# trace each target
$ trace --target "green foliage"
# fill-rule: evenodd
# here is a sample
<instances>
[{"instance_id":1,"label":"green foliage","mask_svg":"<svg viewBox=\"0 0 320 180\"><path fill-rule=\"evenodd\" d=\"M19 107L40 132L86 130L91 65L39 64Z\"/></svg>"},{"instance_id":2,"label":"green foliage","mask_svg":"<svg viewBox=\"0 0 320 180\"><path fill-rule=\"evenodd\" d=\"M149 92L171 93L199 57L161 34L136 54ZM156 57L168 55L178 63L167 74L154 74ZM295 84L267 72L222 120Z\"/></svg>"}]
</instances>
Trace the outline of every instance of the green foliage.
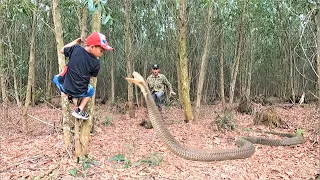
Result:
<instances>
[{"instance_id":1,"label":"green foliage","mask_svg":"<svg viewBox=\"0 0 320 180\"><path fill-rule=\"evenodd\" d=\"M211 0L200 0L200 3L204 5L206 7L213 1Z\"/></svg>"},{"instance_id":2,"label":"green foliage","mask_svg":"<svg viewBox=\"0 0 320 180\"><path fill-rule=\"evenodd\" d=\"M72 176L76 177L78 173L78 170L75 168L72 169L68 171Z\"/></svg>"},{"instance_id":3,"label":"green foliage","mask_svg":"<svg viewBox=\"0 0 320 180\"><path fill-rule=\"evenodd\" d=\"M243 129L247 132L250 132L251 130L251 129L247 127L248 128Z\"/></svg>"},{"instance_id":4,"label":"green foliage","mask_svg":"<svg viewBox=\"0 0 320 180\"><path fill-rule=\"evenodd\" d=\"M109 162L116 161L116 163L120 164L124 164L123 165L124 168L128 168L132 165L131 164L130 160L123 155L121 154L117 154L119 155L116 155L110 158L109 161Z\"/></svg>"},{"instance_id":5,"label":"green foliage","mask_svg":"<svg viewBox=\"0 0 320 180\"><path fill-rule=\"evenodd\" d=\"M81 164L84 169L87 169L91 167L91 165L95 165L98 163L96 162L91 159L86 155L86 156L79 158L77 160L78 163Z\"/></svg>"},{"instance_id":6,"label":"green foliage","mask_svg":"<svg viewBox=\"0 0 320 180\"><path fill-rule=\"evenodd\" d=\"M236 127L236 125L234 121L234 116L232 111L230 110L228 110L223 113L223 114L218 116L216 120L216 124L218 128L218 129L223 130L223 129L226 130L234 130Z\"/></svg>"},{"instance_id":7,"label":"green foliage","mask_svg":"<svg viewBox=\"0 0 320 180\"><path fill-rule=\"evenodd\" d=\"M305 133L304 133L303 129L299 128L296 129L296 134L303 136L304 136Z\"/></svg>"},{"instance_id":8,"label":"green foliage","mask_svg":"<svg viewBox=\"0 0 320 180\"><path fill-rule=\"evenodd\" d=\"M101 24L104 25L108 25L106 24L112 25L113 23L113 18L111 16L111 9L107 7L107 1L105 0L96 1L92 0L85 0L81 1L83 4L87 4L90 14L92 14L96 11L101 11Z\"/></svg>"},{"instance_id":9,"label":"green foliage","mask_svg":"<svg viewBox=\"0 0 320 180\"><path fill-rule=\"evenodd\" d=\"M160 157L158 154L158 152L156 152L146 159L143 159L138 161L138 165L142 164L146 164L153 167L160 165L163 161L163 157Z\"/></svg>"},{"instance_id":10,"label":"green foliage","mask_svg":"<svg viewBox=\"0 0 320 180\"><path fill-rule=\"evenodd\" d=\"M106 116L105 119L104 124L105 126L109 126L110 125L113 118L112 116Z\"/></svg>"},{"instance_id":11,"label":"green foliage","mask_svg":"<svg viewBox=\"0 0 320 180\"><path fill-rule=\"evenodd\" d=\"M81 176L84 177L87 175L82 172L84 172L93 165L97 165L99 163L97 162L96 162L89 158L88 155L83 156L85 157L78 157L77 159L77 163L81 165L81 167L78 167L78 170L76 167L72 169L71 169L68 171L70 175L71 174L74 178L75 177Z\"/></svg>"},{"instance_id":12,"label":"green foliage","mask_svg":"<svg viewBox=\"0 0 320 180\"><path fill-rule=\"evenodd\" d=\"M132 166L139 166L145 164L149 166L155 167L156 166L160 165L163 161L163 157L159 156L159 154L157 152L148 157L148 158L137 161L138 162L131 163L131 161L123 155L121 154L116 155L110 158L109 161L109 162L113 162L114 161L118 164L123 164L123 168L128 168Z\"/></svg>"}]
</instances>

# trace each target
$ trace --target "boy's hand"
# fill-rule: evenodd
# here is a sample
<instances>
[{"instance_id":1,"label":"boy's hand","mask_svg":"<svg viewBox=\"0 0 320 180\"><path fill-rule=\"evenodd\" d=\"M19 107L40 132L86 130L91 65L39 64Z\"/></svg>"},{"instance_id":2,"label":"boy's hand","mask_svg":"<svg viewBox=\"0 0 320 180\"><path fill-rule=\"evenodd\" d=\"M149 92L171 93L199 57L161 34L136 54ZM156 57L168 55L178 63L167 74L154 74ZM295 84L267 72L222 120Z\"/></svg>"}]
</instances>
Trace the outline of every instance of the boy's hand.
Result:
<instances>
[{"instance_id":1,"label":"boy's hand","mask_svg":"<svg viewBox=\"0 0 320 180\"><path fill-rule=\"evenodd\" d=\"M71 47L76 44L80 44L81 42L81 38L78 38L73 41L65 45L60 51L63 55L64 53L64 48L69 47Z\"/></svg>"},{"instance_id":2,"label":"boy's hand","mask_svg":"<svg viewBox=\"0 0 320 180\"><path fill-rule=\"evenodd\" d=\"M82 42L81 38L78 38L74 40L75 45L76 44L80 44Z\"/></svg>"}]
</instances>

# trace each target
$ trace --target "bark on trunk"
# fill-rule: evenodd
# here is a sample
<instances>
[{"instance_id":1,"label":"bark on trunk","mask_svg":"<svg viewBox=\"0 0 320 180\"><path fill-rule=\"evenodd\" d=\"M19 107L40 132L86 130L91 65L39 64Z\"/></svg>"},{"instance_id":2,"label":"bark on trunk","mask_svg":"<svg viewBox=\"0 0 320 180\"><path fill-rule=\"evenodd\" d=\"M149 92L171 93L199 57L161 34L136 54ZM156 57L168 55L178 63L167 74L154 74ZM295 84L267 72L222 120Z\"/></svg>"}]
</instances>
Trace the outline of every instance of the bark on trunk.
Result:
<instances>
[{"instance_id":1,"label":"bark on trunk","mask_svg":"<svg viewBox=\"0 0 320 180\"><path fill-rule=\"evenodd\" d=\"M7 90L5 76L6 78L6 73L4 69L4 53L2 43L0 43L0 78L1 94L2 99L3 103L2 101L3 104L2 104L4 108L7 108L8 107L9 101L7 94ZM0 39L1 42L3 40L1 39Z\"/></svg>"},{"instance_id":2,"label":"bark on trunk","mask_svg":"<svg viewBox=\"0 0 320 180\"><path fill-rule=\"evenodd\" d=\"M317 28L316 40L317 52L316 60L317 70L317 86L318 102L318 107L320 107L320 9L318 9L316 14L315 17L316 24Z\"/></svg>"},{"instance_id":3,"label":"bark on trunk","mask_svg":"<svg viewBox=\"0 0 320 180\"><path fill-rule=\"evenodd\" d=\"M131 30L131 24L130 17L131 5L130 0L126 0L124 1L125 11L125 51L126 67L127 77L131 77L133 72L132 69L132 49ZM133 103L133 96L134 98L133 89L133 85L132 83L128 83L128 99L129 117L131 118L135 117L135 113Z\"/></svg>"},{"instance_id":4,"label":"bark on trunk","mask_svg":"<svg viewBox=\"0 0 320 180\"><path fill-rule=\"evenodd\" d=\"M35 70L35 44L36 28L36 24L37 18L36 11L34 11L33 14L31 31L30 46L29 66L28 77L28 78L26 94L25 102L22 115L22 131L25 133L27 133L27 117L28 119L27 113L29 105L31 100L32 86ZM36 0L35 3L36 4L37 4Z\"/></svg>"},{"instance_id":5,"label":"bark on trunk","mask_svg":"<svg viewBox=\"0 0 320 180\"><path fill-rule=\"evenodd\" d=\"M223 25L221 21L219 27L220 27L219 44L219 60L220 78L220 93L221 99L223 110L224 112L226 108L225 94L224 89L225 88L224 85L224 36Z\"/></svg>"},{"instance_id":6,"label":"bark on trunk","mask_svg":"<svg viewBox=\"0 0 320 180\"><path fill-rule=\"evenodd\" d=\"M192 122L193 120L192 107L191 109L189 90L190 92L190 84L188 74L188 62L187 51L186 30L187 23L186 18L186 4L185 0L179 0L179 28L178 53L179 58L178 61L179 62L178 67L179 79L181 91L178 95L181 95L180 99L181 99L185 117L185 122Z\"/></svg>"},{"instance_id":7,"label":"bark on trunk","mask_svg":"<svg viewBox=\"0 0 320 180\"><path fill-rule=\"evenodd\" d=\"M210 29L211 25L212 13L212 7L213 1L211 1L211 2L208 6L208 14L206 24L208 25L206 26L205 39L204 47L203 51L201 64L199 78L197 88L196 106L195 113L195 121L197 121L199 117L200 113L201 103L203 93L203 87L205 79L207 68L207 63L208 59L207 57L209 49L210 49L209 44L211 37Z\"/></svg>"},{"instance_id":8,"label":"bark on trunk","mask_svg":"<svg viewBox=\"0 0 320 180\"><path fill-rule=\"evenodd\" d=\"M9 49L9 53L11 68L13 71L13 77L14 89L15 99L17 104L19 108L22 107L22 104L19 97L18 86L16 74L16 70L15 65L14 56L13 56L14 54L12 46L11 39L10 35L8 33L8 41ZM8 30L9 32L9 29Z\"/></svg>"},{"instance_id":9,"label":"bark on trunk","mask_svg":"<svg viewBox=\"0 0 320 180\"><path fill-rule=\"evenodd\" d=\"M81 130L77 131L75 129L76 133L80 133L79 136L80 140L75 137L75 142L79 144L76 147L76 156L78 157L82 157L89 154L89 150L90 134L91 131L93 126L93 120L95 116L95 93L91 98L87 105L87 109L89 110L89 119L84 121L81 120L82 122L80 127L78 128ZM93 15L92 22L92 32L100 32L101 26L101 10L96 10ZM94 87L92 88L96 89L97 81L97 77L93 77L92 79L91 77L90 84ZM77 122L75 123L79 123L78 126L81 123ZM78 120L76 119L76 121L80 121Z\"/></svg>"},{"instance_id":10,"label":"bark on trunk","mask_svg":"<svg viewBox=\"0 0 320 180\"><path fill-rule=\"evenodd\" d=\"M244 25L246 10L247 0L245 0L243 3L243 8L240 23L239 21L238 32L238 36L237 45L235 51L235 61L233 65L231 77L230 87L229 96L229 102L230 104L233 103L234 99L234 93L237 77L238 70L240 62L240 59L242 54L244 38Z\"/></svg>"},{"instance_id":11,"label":"bark on trunk","mask_svg":"<svg viewBox=\"0 0 320 180\"><path fill-rule=\"evenodd\" d=\"M52 4L53 10L52 8L54 26L55 30L55 38L57 43L57 47L56 47L58 59L59 69L60 73L65 66L65 59L64 55L60 53L60 49L64 46L62 28L61 18L60 11L58 4L59 4L59 0L52 0ZM65 149L69 152L71 149L71 121L72 120L70 116L69 108L69 104L67 98L63 93L61 96L61 102L63 118L63 129L64 139Z\"/></svg>"}]
</instances>

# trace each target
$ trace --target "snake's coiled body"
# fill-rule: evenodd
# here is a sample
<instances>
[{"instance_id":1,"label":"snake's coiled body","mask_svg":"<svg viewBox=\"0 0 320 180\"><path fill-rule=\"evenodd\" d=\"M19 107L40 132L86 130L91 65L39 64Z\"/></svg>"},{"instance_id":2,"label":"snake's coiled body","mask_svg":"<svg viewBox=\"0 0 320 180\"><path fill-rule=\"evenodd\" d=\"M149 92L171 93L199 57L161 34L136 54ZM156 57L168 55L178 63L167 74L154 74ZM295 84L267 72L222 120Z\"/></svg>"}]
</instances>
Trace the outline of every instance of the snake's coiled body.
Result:
<instances>
[{"instance_id":1,"label":"snake's coiled body","mask_svg":"<svg viewBox=\"0 0 320 180\"><path fill-rule=\"evenodd\" d=\"M151 96L151 94L142 76L139 73L135 72L133 74L134 78L125 78L129 81L139 86L145 98L148 111L149 118L154 128L159 136L167 147L173 152L179 156L186 159L198 161L217 161L237 159L241 159L250 157L255 151L254 143L269 145L274 146L283 146L299 144L305 142L302 136L294 134L270 133L288 137L283 139L271 139L256 137L240 137L236 142L239 148L229 149L205 150L195 149L191 149L184 146L179 143L173 136L169 131L165 124L159 111Z\"/></svg>"}]
</instances>

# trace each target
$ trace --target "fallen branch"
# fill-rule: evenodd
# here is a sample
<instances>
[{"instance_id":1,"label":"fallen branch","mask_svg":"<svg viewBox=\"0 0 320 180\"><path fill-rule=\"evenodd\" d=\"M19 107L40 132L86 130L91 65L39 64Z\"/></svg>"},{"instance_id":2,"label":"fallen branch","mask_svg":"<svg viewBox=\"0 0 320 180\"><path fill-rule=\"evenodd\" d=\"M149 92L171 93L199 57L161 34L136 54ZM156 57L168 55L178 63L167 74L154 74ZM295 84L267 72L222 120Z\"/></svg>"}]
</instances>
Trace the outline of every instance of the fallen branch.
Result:
<instances>
[{"instance_id":1,"label":"fallen branch","mask_svg":"<svg viewBox=\"0 0 320 180\"><path fill-rule=\"evenodd\" d=\"M59 168L60 168L60 164L59 164L54 167L55 168L50 169L41 176L40 175L40 179L42 179L46 176L48 176L55 170Z\"/></svg>"},{"instance_id":2,"label":"fallen branch","mask_svg":"<svg viewBox=\"0 0 320 180\"><path fill-rule=\"evenodd\" d=\"M32 118L45 124L52 127L56 127L56 126L45 121L33 116L29 114L27 114L28 116ZM62 129L62 127L58 127L60 126L57 127Z\"/></svg>"},{"instance_id":3,"label":"fallen branch","mask_svg":"<svg viewBox=\"0 0 320 180\"><path fill-rule=\"evenodd\" d=\"M60 109L55 107L54 105L43 98L41 98L41 99L53 108L61 112L62 112Z\"/></svg>"},{"instance_id":4,"label":"fallen branch","mask_svg":"<svg viewBox=\"0 0 320 180\"><path fill-rule=\"evenodd\" d=\"M58 129L62 130L64 129L60 126L57 126L49 123L45 121L33 116L29 114L27 114L28 116L34 119L47 125L55 128L60 128ZM75 132L72 130L68 130L73 133Z\"/></svg>"},{"instance_id":5,"label":"fallen branch","mask_svg":"<svg viewBox=\"0 0 320 180\"><path fill-rule=\"evenodd\" d=\"M41 158L40 155L36 155L38 156L28 157L30 158L25 158L17 162L10 166L9 166L2 170L0 170L0 174L2 172L5 172L12 168L20 165L26 162L29 162L33 160Z\"/></svg>"}]
</instances>

